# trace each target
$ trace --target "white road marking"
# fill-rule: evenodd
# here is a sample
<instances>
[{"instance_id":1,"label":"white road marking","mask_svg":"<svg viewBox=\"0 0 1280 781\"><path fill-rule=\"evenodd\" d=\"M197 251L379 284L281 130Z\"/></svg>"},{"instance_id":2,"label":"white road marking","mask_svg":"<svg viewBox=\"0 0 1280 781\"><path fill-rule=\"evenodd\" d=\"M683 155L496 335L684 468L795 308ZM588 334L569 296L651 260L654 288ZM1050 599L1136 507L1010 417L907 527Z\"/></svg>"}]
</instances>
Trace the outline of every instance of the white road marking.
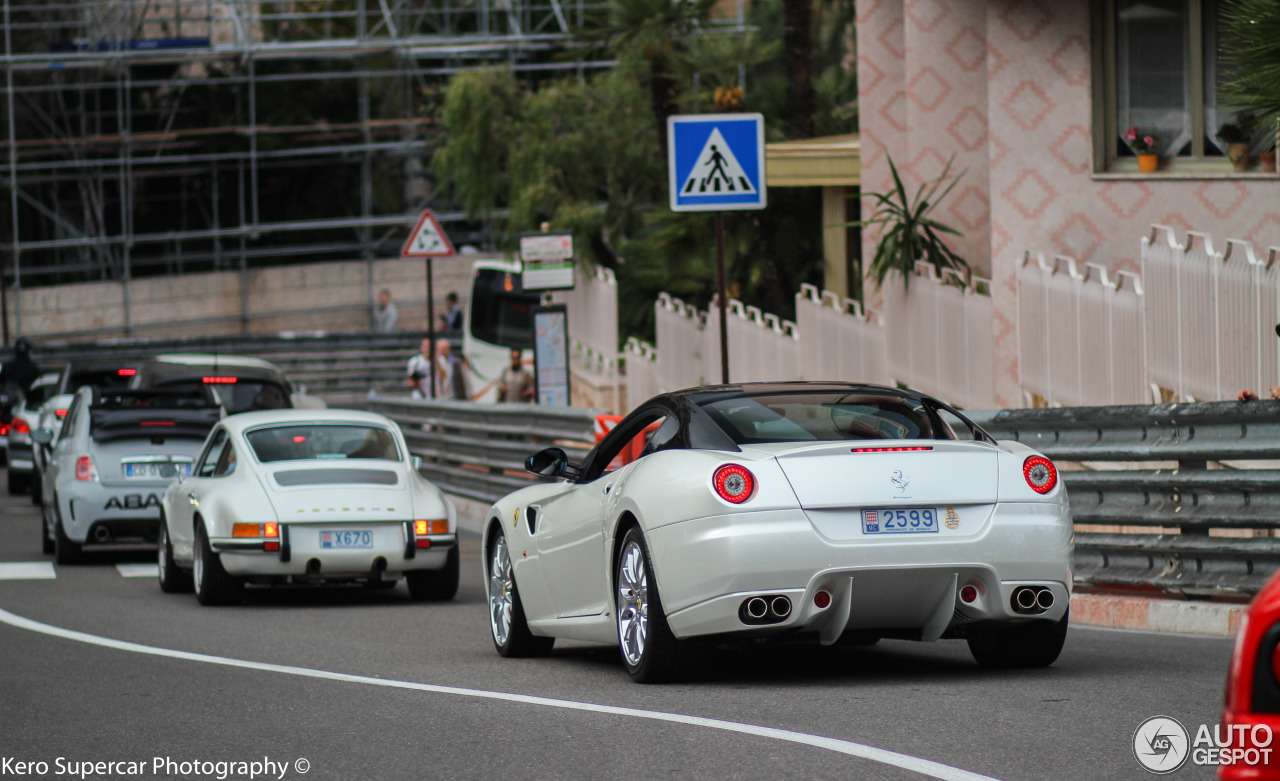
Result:
<instances>
[{"instance_id":1,"label":"white road marking","mask_svg":"<svg viewBox=\"0 0 1280 781\"><path fill-rule=\"evenodd\" d=\"M992 778L928 760L849 741L786 730L702 717L510 693L384 679L291 666L257 662L161 648L106 638L37 622L0 609L0 622L14 627L97 646L130 652L196 662L310 678L502 701L689 725L766 738L827 750L900 768L942 781L997 781Z\"/></svg>"},{"instance_id":2,"label":"white road marking","mask_svg":"<svg viewBox=\"0 0 1280 781\"><path fill-rule=\"evenodd\" d=\"M115 566L121 576L127 578L154 578L158 577L158 564L136 563L122 563Z\"/></svg>"},{"instance_id":3,"label":"white road marking","mask_svg":"<svg viewBox=\"0 0 1280 781\"><path fill-rule=\"evenodd\" d=\"M56 574L52 562L13 562L11 563L0 563L0 580L17 580L56 579Z\"/></svg>"}]
</instances>

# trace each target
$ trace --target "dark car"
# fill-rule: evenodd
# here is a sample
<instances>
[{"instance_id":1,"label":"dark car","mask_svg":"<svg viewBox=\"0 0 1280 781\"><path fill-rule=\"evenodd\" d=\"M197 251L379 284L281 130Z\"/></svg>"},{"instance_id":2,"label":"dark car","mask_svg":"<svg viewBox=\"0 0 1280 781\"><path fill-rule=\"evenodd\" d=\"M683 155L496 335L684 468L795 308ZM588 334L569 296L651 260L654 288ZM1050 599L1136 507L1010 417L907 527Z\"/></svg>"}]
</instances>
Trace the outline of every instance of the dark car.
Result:
<instances>
[{"instance_id":1,"label":"dark car","mask_svg":"<svg viewBox=\"0 0 1280 781\"><path fill-rule=\"evenodd\" d=\"M131 388L181 390L206 385L214 390L228 415L250 411L322 406L307 397L295 396L292 384L276 366L264 360L248 357L211 354L169 354L156 356L146 362L132 379Z\"/></svg>"}]
</instances>

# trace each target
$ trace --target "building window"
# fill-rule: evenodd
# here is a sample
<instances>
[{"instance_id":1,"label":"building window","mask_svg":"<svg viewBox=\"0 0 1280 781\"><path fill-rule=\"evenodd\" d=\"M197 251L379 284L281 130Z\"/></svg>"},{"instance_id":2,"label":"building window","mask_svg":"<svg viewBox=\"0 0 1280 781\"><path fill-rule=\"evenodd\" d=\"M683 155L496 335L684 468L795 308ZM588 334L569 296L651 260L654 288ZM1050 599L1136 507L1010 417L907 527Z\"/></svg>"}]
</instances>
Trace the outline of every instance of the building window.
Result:
<instances>
[{"instance_id":1,"label":"building window","mask_svg":"<svg viewBox=\"0 0 1280 781\"><path fill-rule=\"evenodd\" d=\"M1230 173L1226 157L1227 143L1216 137L1224 124L1237 121L1239 113L1218 100L1219 86L1228 75L1219 64L1219 10L1223 0L1098 0L1095 30L1095 73L1102 75L1095 83L1095 169L1104 172L1126 173L1138 171L1136 155L1123 136L1135 126L1141 136L1152 136L1162 163L1161 174ZM1254 157L1274 140L1275 129L1248 128Z\"/></svg>"}]
</instances>

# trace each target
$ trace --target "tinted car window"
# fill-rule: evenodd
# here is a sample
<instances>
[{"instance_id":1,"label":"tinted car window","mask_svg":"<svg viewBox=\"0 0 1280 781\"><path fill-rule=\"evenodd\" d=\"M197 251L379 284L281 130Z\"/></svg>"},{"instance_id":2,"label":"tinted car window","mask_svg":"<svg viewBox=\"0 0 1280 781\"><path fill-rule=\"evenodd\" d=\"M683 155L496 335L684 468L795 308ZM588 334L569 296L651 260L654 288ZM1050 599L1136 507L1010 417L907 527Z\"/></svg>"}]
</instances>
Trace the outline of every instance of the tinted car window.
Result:
<instances>
[{"instance_id":1,"label":"tinted car window","mask_svg":"<svg viewBox=\"0 0 1280 781\"><path fill-rule=\"evenodd\" d=\"M840 392L806 392L725 398L706 402L701 406L737 444L780 442L804 442L883 439L951 439L949 432L935 426L929 411L920 400L903 396Z\"/></svg>"},{"instance_id":2,"label":"tinted car window","mask_svg":"<svg viewBox=\"0 0 1280 781\"><path fill-rule=\"evenodd\" d=\"M261 428L249 432L245 436L259 461L265 463L302 460L335 460L356 459L400 461L400 455L393 435L385 427L336 424L299 424Z\"/></svg>"},{"instance_id":3,"label":"tinted car window","mask_svg":"<svg viewBox=\"0 0 1280 781\"><path fill-rule=\"evenodd\" d=\"M50 397L56 386L53 382L47 382L45 383L36 383L24 394L25 406L28 410L35 410L44 404Z\"/></svg>"},{"instance_id":4,"label":"tinted car window","mask_svg":"<svg viewBox=\"0 0 1280 781\"><path fill-rule=\"evenodd\" d=\"M537 293L527 293L522 290L520 274L493 269L482 269L477 271L474 279L470 307L470 318L468 326L476 339L503 347L524 349L533 347L532 309L540 302Z\"/></svg>"}]
</instances>

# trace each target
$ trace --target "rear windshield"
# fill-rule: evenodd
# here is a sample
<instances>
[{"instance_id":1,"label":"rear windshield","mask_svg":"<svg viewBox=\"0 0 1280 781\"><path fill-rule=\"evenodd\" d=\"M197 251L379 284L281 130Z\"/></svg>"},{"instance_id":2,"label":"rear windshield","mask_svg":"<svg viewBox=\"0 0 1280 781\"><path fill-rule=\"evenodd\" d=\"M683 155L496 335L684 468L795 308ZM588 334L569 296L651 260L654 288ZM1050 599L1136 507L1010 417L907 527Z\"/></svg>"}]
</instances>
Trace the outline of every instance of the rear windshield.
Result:
<instances>
[{"instance_id":1,"label":"rear windshield","mask_svg":"<svg viewBox=\"0 0 1280 781\"><path fill-rule=\"evenodd\" d=\"M376 426L321 424L298 424L255 429L247 433L246 438L259 461L265 463L306 460L380 460L397 462L401 460L394 436L389 430Z\"/></svg>"},{"instance_id":2,"label":"rear windshield","mask_svg":"<svg viewBox=\"0 0 1280 781\"><path fill-rule=\"evenodd\" d=\"M169 389L197 389L205 383L214 390L228 415L251 411L292 408L292 404L288 392L278 384L268 381L245 379L229 375L221 375L198 380L189 379L158 382L154 387Z\"/></svg>"},{"instance_id":3,"label":"rear windshield","mask_svg":"<svg viewBox=\"0 0 1280 781\"><path fill-rule=\"evenodd\" d=\"M700 405L737 444L890 439L951 439L953 434L944 426L935 424L935 418L921 401L907 397L839 392L805 392L721 399Z\"/></svg>"}]
</instances>

